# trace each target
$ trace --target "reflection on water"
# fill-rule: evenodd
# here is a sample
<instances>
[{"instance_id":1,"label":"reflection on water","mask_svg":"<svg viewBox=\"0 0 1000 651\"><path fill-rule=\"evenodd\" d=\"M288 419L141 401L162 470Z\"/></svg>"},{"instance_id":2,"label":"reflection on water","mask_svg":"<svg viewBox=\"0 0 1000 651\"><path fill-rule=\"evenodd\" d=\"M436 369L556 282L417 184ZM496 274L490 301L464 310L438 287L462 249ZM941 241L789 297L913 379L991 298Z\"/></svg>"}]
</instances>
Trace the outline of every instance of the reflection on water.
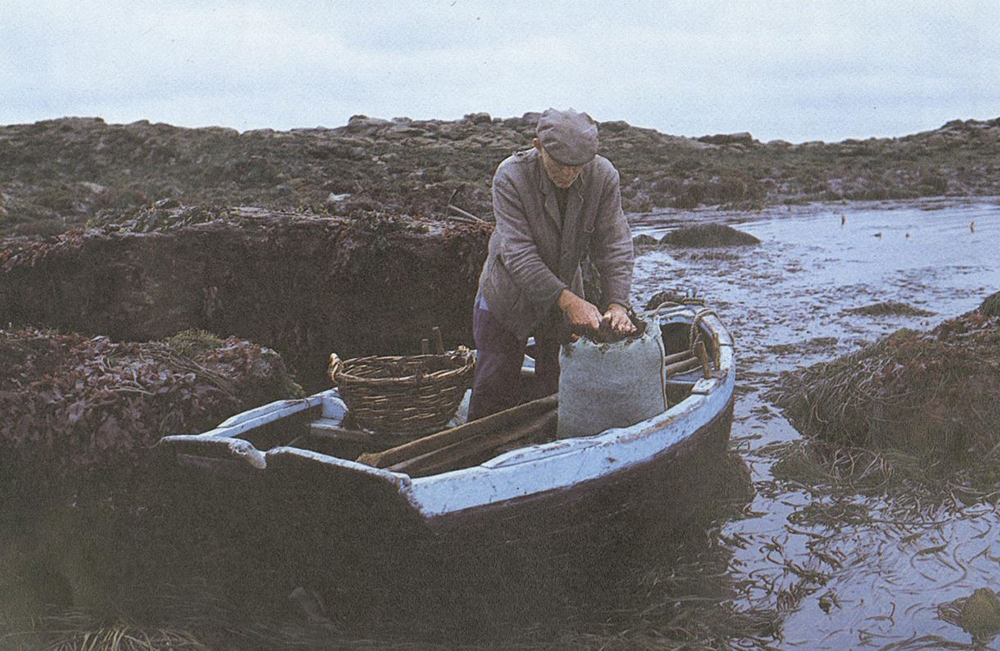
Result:
<instances>
[{"instance_id":1,"label":"reflection on water","mask_svg":"<svg viewBox=\"0 0 1000 651\"><path fill-rule=\"evenodd\" d=\"M218 487L186 490L146 510L96 517L70 508L20 520L4 515L0 553L0 648L31 648L31 642L52 642L38 630L98 630L126 620L175 643L186 633L215 649L340 648L362 646L426 648L435 645L595 648L680 648L697 645L793 648L930 648L971 644L974 639L948 616L976 589L1000 584L997 510L987 501L972 499L925 500L918 492L871 492L834 481L810 483L777 463L799 436L762 397L779 372L837 356L900 327L924 327L975 307L1000 286L995 247L1000 240L1000 208L996 203L938 203L915 205L797 207L752 215L670 214L643 217L634 230L657 235L683 221L726 218L763 240L761 245L717 252L653 250L637 257L635 294L641 301L659 289L693 287L709 300L736 337L738 355L738 393L729 459L706 460L680 482L712 488L689 508L650 520L612 519L572 539L521 548L491 548L479 541L441 547L414 542L412 552L388 561L388 553L343 555L337 541L349 532L325 531L322 537L288 523L322 519L305 504L285 506L285 520L259 512L250 500L233 504L216 499ZM931 317L875 317L846 313L848 309L892 299L933 312Z\"/></svg>"}]
</instances>

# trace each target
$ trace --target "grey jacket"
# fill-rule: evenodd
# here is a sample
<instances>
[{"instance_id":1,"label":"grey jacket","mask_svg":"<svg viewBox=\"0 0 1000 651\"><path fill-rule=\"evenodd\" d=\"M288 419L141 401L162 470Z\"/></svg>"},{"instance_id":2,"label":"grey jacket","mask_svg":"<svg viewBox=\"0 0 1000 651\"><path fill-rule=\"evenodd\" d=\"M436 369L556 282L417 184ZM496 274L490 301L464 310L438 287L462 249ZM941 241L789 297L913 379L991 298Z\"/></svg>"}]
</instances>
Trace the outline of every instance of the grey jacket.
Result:
<instances>
[{"instance_id":1,"label":"grey jacket","mask_svg":"<svg viewBox=\"0 0 1000 651\"><path fill-rule=\"evenodd\" d=\"M628 305L633 263L633 250L630 230L621 208L619 174L608 160L600 156L587 163L569 191L564 222L561 226L555 189L544 170L537 149L515 153L499 165L493 181L492 196L496 226L489 242L488 255L479 279L479 288L490 311L519 338L526 337L539 326L549 326L558 315L557 300L564 288L584 297L580 261L589 247L592 262L600 273L603 298L606 304Z\"/></svg>"}]
</instances>

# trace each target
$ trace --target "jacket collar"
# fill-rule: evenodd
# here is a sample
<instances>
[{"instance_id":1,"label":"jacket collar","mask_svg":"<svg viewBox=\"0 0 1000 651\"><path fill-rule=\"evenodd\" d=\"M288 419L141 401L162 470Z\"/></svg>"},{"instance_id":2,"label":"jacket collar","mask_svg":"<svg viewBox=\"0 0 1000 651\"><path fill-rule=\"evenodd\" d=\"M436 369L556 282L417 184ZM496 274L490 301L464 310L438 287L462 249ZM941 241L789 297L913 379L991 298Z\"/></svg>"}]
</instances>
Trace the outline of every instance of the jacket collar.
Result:
<instances>
[{"instance_id":1,"label":"jacket collar","mask_svg":"<svg viewBox=\"0 0 1000 651\"><path fill-rule=\"evenodd\" d=\"M537 173L537 184L543 194L543 203L546 214L557 232L561 232L566 224L575 227L583 202L584 175L583 171L569 188L565 219L565 223L560 218L558 204L555 193L556 187L549 178L536 148L532 152L536 163Z\"/></svg>"}]
</instances>

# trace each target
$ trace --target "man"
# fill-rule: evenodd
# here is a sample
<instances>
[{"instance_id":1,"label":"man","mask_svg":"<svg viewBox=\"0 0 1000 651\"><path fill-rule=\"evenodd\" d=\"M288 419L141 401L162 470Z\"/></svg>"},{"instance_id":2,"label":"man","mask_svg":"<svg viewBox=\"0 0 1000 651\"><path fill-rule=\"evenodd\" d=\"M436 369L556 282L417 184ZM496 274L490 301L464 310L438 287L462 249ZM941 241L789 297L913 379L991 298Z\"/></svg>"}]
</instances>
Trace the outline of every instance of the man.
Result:
<instances>
[{"instance_id":1,"label":"man","mask_svg":"<svg viewBox=\"0 0 1000 651\"><path fill-rule=\"evenodd\" d=\"M474 335L477 348L477 370L470 403L470 421L516 405L521 397L520 370L529 335L535 335L536 397L556 392L559 375L557 332L564 324L576 330L597 330L604 321L616 332L627 333L635 330L627 314L633 263L632 235L621 208L619 174L608 160L597 155L598 135L596 123L586 113L548 109L539 117L533 149L516 153L500 164L494 177L492 195L496 226L489 243L488 256L481 273L474 311ZM604 312L584 297L580 261L589 249L591 261L600 273Z\"/></svg>"}]
</instances>

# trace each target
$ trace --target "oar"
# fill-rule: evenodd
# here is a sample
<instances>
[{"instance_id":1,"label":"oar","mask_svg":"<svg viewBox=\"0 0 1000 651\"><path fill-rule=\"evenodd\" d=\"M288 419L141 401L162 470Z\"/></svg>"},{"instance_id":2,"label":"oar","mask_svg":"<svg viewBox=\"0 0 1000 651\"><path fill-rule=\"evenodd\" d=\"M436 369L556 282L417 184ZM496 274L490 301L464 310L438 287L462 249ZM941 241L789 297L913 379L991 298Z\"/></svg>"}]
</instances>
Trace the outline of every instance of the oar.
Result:
<instances>
[{"instance_id":1,"label":"oar","mask_svg":"<svg viewBox=\"0 0 1000 651\"><path fill-rule=\"evenodd\" d=\"M518 426L525 421L554 408L557 404L557 395L553 394L491 415L475 421L417 439L379 453L364 453L357 458L358 462L378 468L385 468L427 453L479 435L486 435Z\"/></svg>"},{"instance_id":2,"label":"oar","mask_svg":"<svg viewBox=\"0 0 1000 651\"><path fill-rule=\"evenodd\" d=\"M554 427L557 419L557 411L552 407L546 412L516 427L508 428L492 433L478 435L388 467L391 471L404 472L412 476L423 476L440 473L459 468L470 459L481 455L500 446L532 436Z\"/></svg>"}]
</instances>

